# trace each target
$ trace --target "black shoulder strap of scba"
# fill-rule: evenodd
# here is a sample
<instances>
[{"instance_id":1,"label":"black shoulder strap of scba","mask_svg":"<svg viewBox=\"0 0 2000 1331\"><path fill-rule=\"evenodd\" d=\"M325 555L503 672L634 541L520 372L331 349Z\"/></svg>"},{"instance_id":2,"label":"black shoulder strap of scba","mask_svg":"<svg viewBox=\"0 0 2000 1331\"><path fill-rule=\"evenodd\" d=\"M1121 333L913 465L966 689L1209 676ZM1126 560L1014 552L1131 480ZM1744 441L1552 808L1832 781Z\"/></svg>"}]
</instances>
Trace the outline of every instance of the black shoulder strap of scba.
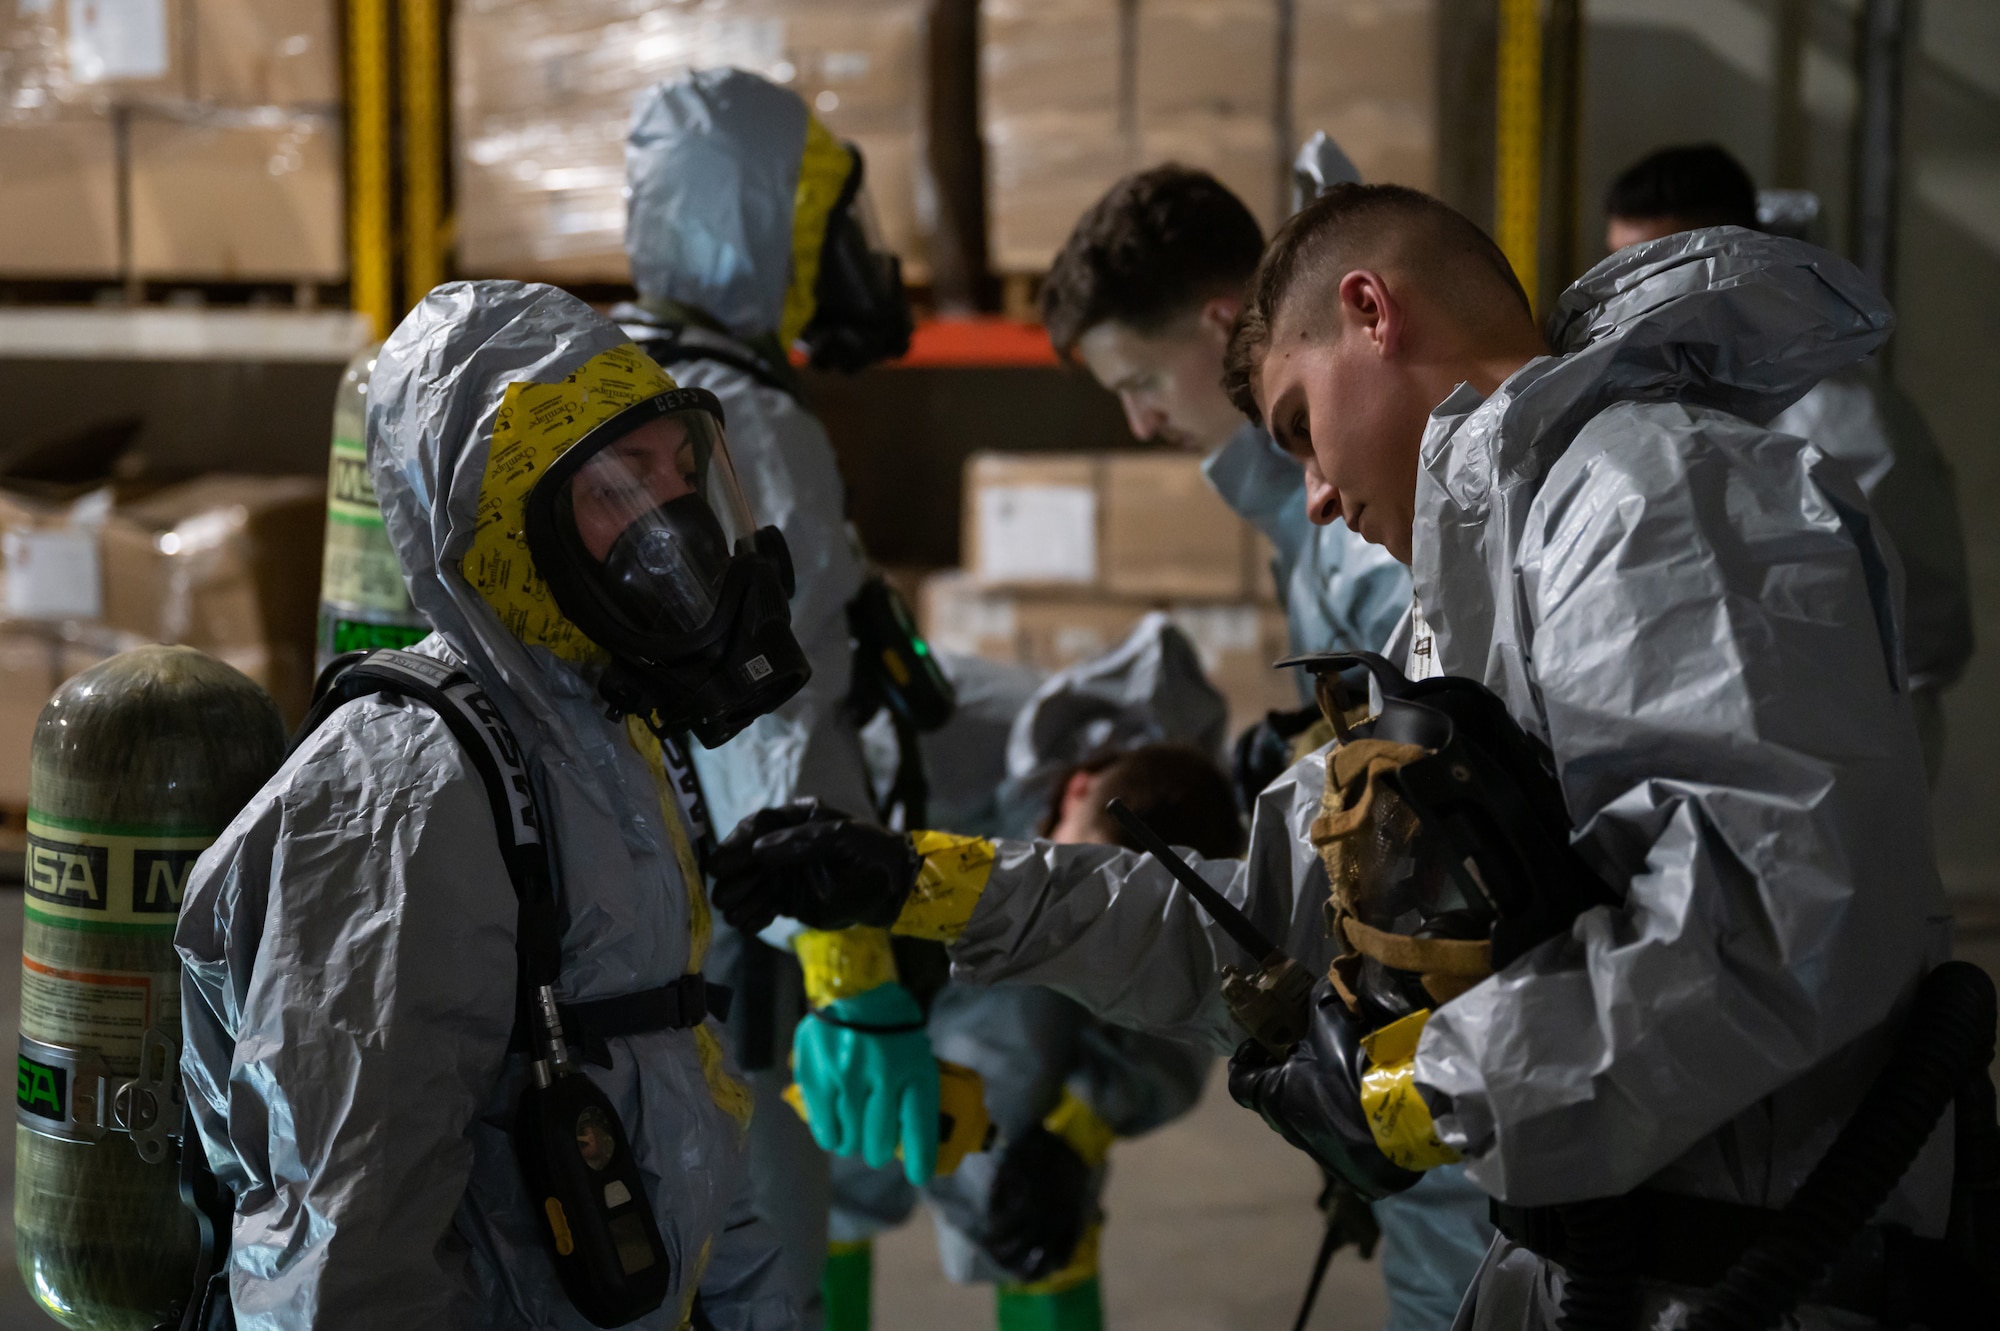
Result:
<instances>
[{"instance_id":1,"label":"black shoulder strap of scba","mask_svg":"<svg viewBox=\"0 0 2000 1331\"><path fill-rule=\"evenodd\" d=\"M503 856L521 910L517 937L523 998L537 986L553 983L560 969L560 932L552 883L550 834L540 813L533 778L521 748L496 705L461 667L408 651L385 649L335 660L321 676L310 711L294 739L293 748L304 742L332 713L348 703L374 695L404 695L426 704L445 723L478 773L487 792Z\"/></svg>"}]
</instances>

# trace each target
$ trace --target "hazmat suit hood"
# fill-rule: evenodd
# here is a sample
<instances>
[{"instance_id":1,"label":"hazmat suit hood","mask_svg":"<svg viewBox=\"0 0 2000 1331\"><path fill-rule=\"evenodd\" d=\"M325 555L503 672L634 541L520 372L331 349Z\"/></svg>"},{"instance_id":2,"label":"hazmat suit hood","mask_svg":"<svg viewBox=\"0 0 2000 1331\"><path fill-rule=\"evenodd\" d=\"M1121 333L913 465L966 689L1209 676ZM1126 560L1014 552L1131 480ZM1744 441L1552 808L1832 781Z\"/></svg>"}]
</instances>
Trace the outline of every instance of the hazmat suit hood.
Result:
<instances>
[{"instance_id":1,"label":"hazmat suit hood","mask_svg":"<svg viewBox=\"0 0 2000 1331\"><path fill-rule=\"evenodd\" d=\"M718 68L656 86L639 97L627 143L627 249L634 283L644 301L670 301L698 310L746 341L776 333L782 346L791 346L815 313L814 291L827 224L854 167L852 157L793 92L742 70Z\"/></svg>"},{"instance_id":2,"label":"hazmat suit hood","mask_svg":"<svg viewBox=\"0 0 2000 1331\"><path fill-rule=\"evenodd\" d=\"M1593 268L1561 297L1547 325L1553 356L1534 360L1499 386L1491 403L1464 385L1435 410L1421 447L1412 571L1419 607L1438 607L1441 571L1473 560L1487 567L1490 586L1505 586L1531 502L1549 471L1584 424L1616 402L1670 402L1725 411L1759 423L1784 410L1824 377L1878 350L1893 330L1893 316L1874 283L1845 260L1818 247L1733 226L1680 233L1617 252ZM1493 604L1470 610L1460 595L1449 618L1430 620L1439 658L1449 672L1509 681L1514 697L1527 693L1519 647L1497 639Z\"/></svg>"},{"instance_id":3,"label":"hazmat suit hood","mask_svg":"<svg viewBox=\"0 0 2000 1331\"><path fill-rule=\"evenodd\" d=\"M457 282L436 288L383 344L370 385L367 438L376 493L415 605L455 655L471 664L488 691L501 691L543 721L554 714L537 702L555 676L578 674L561 666L547 647L533 648L502 622L496 608L467 581L462 568L477 531L495 425L510 383L557 383L591 359L628 341L624 333L575 297L551 287L510 282Z\"/></svg>"},{"instance_id":4,"label":"hazmat suit hood","mask_svg":"<svg viewBox=\"0 0 2000 1331\"><path fill-rule=\"evenodd\" d=\"M1157 742L1189 745L1219 762L1227 728L1227 703L1204 675L1195 646L1164 612L1154 612L1142 619L1125 641L1108 653L1057 672L1044 681L1013 721L1007 744L1007 777L999 802L1026 828L1047 806L1053 780L1071 766L1109 752L1129 750Z\"/></svg>"}]
</instances>

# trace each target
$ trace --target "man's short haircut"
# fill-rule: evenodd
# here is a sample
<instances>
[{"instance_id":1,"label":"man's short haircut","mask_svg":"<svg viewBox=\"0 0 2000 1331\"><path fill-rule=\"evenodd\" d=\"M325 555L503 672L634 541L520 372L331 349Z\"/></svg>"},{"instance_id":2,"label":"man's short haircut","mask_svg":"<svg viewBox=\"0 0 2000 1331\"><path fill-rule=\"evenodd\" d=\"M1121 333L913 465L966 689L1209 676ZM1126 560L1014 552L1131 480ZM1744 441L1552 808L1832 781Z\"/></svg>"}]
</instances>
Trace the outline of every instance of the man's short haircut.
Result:
<instances>
[{"instance_id":1,"label":"man's short haircut","mask_svg":"<svg viewBox=\"0 0 2000 1331\"><path fill-rule=\"evenodd\" d=\"M1493 305L1506 306L1506 317L1531 313L1531 305L1503 251L1476 224L1441 201L1412 188L1395 185L1336 184L1289 219L1272 240L1248 285L1244 305L1232 330L1225 358L1224 385L1233 403L1253 422L1262 423L1255 395L1257 379L1283 302L1307 281L1328 292L1354 268L1399 266L1442 278L1450 290L1439 302L1474 321L1488 316Z\"/></svg>"},{"instance_id":2,"label":"man's short haircut","mask_svg":"<svg viewBox=\"0 0 2000 1331\"><path fill-rule=\"evenodd\" d=\"M1608 217L1630 219L1672 219L1692 228L1727 225L1757 227L1756 185L1741 164L1720 145L1707 143L1659 148L1624 171L1610 184L1603 203Z\"/></svg>"},{"instance_id":3,"label":"man's short haircut","mask_svg":"<svg viewBox=\"0 0 2000 1331\"><path fill-rule=\"evenodd\" d=\"M1141 849L1130 843L1124 830L1101 807L1117 797L1173 844L1189 847L1205 858L1233 858L1242 852L1244 834L1234 794L1226 776L1212 760L1193 747L1156 743L1131 750L1100 755L1069 768L1054 785L1050 806L1037 830L1046 837L1061 817L1065 788L1078 771L1100 777L1094 798L1100 807L1092 819L1106 843Z\"/></svg>"},{"instance_id":4,"label":"man's short haircut","mask_svg":"<svg viewBox=\"0 0 2000 1331\"><path fill-rule=\"evenodd\" d=\"M1264 239L1256 219L1238 197L1207 172L1168 163L1122 179L1079 220L1048 273L1041 292L1042 317L1058 353L1068 358L1087 330L1113 319L1142 332L1156 332L1215 296L1238 293L1257 266Z\"/></svg>"}]
</instances>

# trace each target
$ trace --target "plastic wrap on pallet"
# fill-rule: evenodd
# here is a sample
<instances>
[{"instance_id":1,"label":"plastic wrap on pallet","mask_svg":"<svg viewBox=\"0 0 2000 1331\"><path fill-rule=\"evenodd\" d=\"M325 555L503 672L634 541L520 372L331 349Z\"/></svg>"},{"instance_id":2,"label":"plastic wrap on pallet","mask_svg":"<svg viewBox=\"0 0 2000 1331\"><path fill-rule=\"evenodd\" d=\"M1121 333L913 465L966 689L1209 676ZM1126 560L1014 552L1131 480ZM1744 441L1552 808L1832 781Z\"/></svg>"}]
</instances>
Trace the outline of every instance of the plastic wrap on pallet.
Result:
<instances>
[{"instance_id":1,"label":"plastic wrap on pallet","mask_svg":"<svg viewBox=\"0 0 2000 1331\"><path fill-rule=\"evenodd\" d=\"M1255 215L1268 236L1281 219L1280 146L1274 121L1263 115L1223 115L1195 112L1145 117L1140 124L1140 165L1174 162L1210 172L1240 198Z\"/></svg>"},{"instance_id":2,"label":"plastic wrap on pallet","mask_svg":"<svg viewBox=\"0 0 2000 1331\"><path fill-rule=\"evenodd\" d=\"M129 192L132 221L132 268L140 278L236 281L337 281L346 270L340 123L336 114L271 106L243 108L197 107L134 112L130 123Z\"/></svg>"},{"instance_id":3,"label":"plastic wrap on pallet","mask_svg":"<svg viewBox=\"0 0 2000 1331\"><path fill-rule=\"evenodd\" d=\"M1340 144L1367 180L1436 188L1436 0L1295 0L1292 52L1293 128L1298 139L1323 129Z\"/></svg>"},{"instance_id":4,"label":"plastic wrap on pallet","mask_svg":"<svg viewBox=\"0 0 2000 1331\"><path fill-rule=\"evenodd\" d=\"M983 0L981 7L981 69L983 105L989 120L1058 113L1118 116L1121 108L1121 30L1118 0Z\"/></svg>"},{"instance_id":5,"label":"plastic wrap on pallet","mask_svg":"<svg viewBox=\"0 0 2000 1331\"><path fill-rule=\"evenodd\" d=\"M0 236L0 276L76 279L165 278L194 281L337 281L345 272L338 0L18 0L0 7ZM120 253L120 196L129 201L130 249ZM120 117L129 127L128 151L122 162L114 144Z\"/></svg>"},{"instance_id":6,"label":"plastic wrap on pallet","mask_svg":"<svg viewBox=\"0 0 2000 1331\"><path fill-rule=\"evenodd\" d=\"M1132 145L1121 72L1123 39L1118 0L983 0L981 7L981 98L986 159L989 247L995 269L1004 272L1037 272L1046 268L1081 212L1132 166Z\"/></svg>"},{"instance_id":7,"label":"plastic wrap on pallet","mask_svg":"<svg viewBox=\"0 0 2000 1331\"><path fill-rule=\"evenodd\" d=\"M0 119L0 235L6 238L0 269L10 276L113 279L118 275L118 166L113 126L106 116L76 113L15 120Z\"/></svg>"},{"instance_id":8,"label":"plastic wrap on pallet","mask_svg":"<svg viewBox=\"0 0 2000 1331\"><path fill-rule=\"evenodd\" d=\"M691 69L727 65L753 70L798 91L834 133L858 143L868 162L871 198L885 239L903 256L906 276L923 279L923 239L934 211L924 146L928 4L923 0L470 0L457 6L452 38L460 264L469 273L622 283L628 276L623 240L623 146L633 99L649 87Z\"/></svg>"},{"instance_id":9,"label":"plastic wrap on pallet","mask_svg":"<svg viewBox=\"0 0 2000 1331\"><path fill-rule=\"evenodd\" d=\"M236 107L272 105L333 110L341 98L338 0L17 0L0 11L0 118L32 118L64 111L105 111L114 106L190 102Z\"/></svg>"},{"instance_id":10,"label":"plastic wrap on pallet","mask_svg":"<svg viewBox=\"0 0 2000 1331\"><path fill-rule=\"evenodd\" d=\"M1268 123L1276 111L1278 43L1278 0L1140 0L1136 12L1136 58L1134 64L1136 110L1142 124L1157 117L1184 117L1195 114L1236 118L1261 117Z\"/></svg>"}]
</instances>

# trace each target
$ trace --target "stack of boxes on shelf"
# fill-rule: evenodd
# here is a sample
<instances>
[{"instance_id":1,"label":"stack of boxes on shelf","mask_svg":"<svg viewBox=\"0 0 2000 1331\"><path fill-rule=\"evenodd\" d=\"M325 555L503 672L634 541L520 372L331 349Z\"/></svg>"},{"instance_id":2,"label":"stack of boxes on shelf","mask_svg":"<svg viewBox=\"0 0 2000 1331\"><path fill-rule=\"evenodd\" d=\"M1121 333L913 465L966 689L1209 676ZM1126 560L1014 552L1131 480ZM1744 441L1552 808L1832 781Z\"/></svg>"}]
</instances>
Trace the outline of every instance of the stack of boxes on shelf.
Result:
<instances>
[{"instance_id":1,"label":"stack of boxes on shelf","mask_svg":"<svg viewBox=\"0 0 2000 1331\"><path fill-rule=\"evenodd\" d=\"M1290 155L1308 134L1323 128L1340 142L1368 180L1435 188L1435 0L982 0L981 68L990 252L994 269L1012 275L1044 272L1080 213L1123 174L1169 160L1211 171L1237 192L1269 231L1288 209Z\"/></svg>"},{"instance_id":2,"label":"stack of boxes on shelf","mask_svg":"<svg viewBox=\"0 0 2000 1331\"><path fill-rule=\"evenodd\" d=\"M1212 681L1230 702L1232 733L1273 709L1299 706L1296 682L1270 664L1287 653L1286 624L1274 598L1269 545L1210 490L1193 455L1131 451L1101 454L979 454L970 459L966 471L963 567L930 575L921 588L918 610L926 633L937 649L1055 669L1100 655L1118 644L1147 612L1164 610L1192 640Z\"/></svg>"},{"instance_id":3,"label":"stack of boxes on shelf","mask_svg":"<svg viewBox=\"0 0 2000 1331\"><path fill-rule=\"evenodd\" d=\"M339 280L345 271L340 104L339 20L335 0L17 0L0 13L0 265L0 277L102 280L315 282Z\"/></svg>"},{"instance_id":4,"label":"stack of boxes on shelf","mask_svg":"<svg viewBox=\"0 0 2000 1331\"><path fill-rule=\"evenodd\" d=\"M301 719L310 697L325 492L320 478L213 474L162 487L126 484L52 485L0 477L0 728L0 817L25 805L29 742L43 702L65 679L108 656L144 642L185 643L228 662L270 690L290 724Z\"/></svg>"},{"instance_id":5,"label":"stack of boxes on shelf","mask_svg":"<svg viewBox=\"0 0 2000 1331\"><path fill-rule=\"evenodd\" d=\"M833 132L862 149L871 198L885 241L903 257L907 277L925 280L924 239L931 186L924 152L928 58L928 0L475 0L455 6L452 48L460 268L466 273L619 284L629 279L623 244L624 141L634 99L652 85L699 67L734 66L755 71L798 91Z\"/></svg>"}]
</instances>

